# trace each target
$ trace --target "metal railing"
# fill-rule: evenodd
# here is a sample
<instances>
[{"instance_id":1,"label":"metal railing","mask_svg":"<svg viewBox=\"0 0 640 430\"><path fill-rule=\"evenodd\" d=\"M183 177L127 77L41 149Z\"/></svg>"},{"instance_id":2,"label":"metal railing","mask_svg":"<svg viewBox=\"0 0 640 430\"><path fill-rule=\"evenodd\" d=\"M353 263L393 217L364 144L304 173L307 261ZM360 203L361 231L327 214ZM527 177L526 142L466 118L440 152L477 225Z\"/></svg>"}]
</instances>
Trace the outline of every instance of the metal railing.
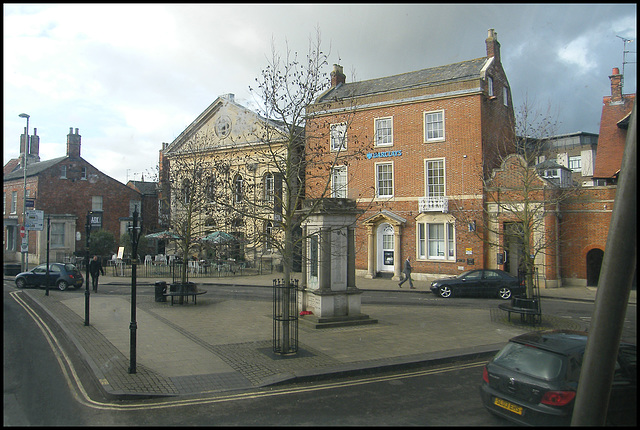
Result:
<instances>
[{"instance_id":1,"label":"metal railing","mask_svg":"<svg viewBox=\"0 0 640 430\"><path fill-rule=\"evenodd\" d=\"M443 196L439 196L435 197L421 197L419 200L419 212L432 212L436 211L446 213L448 212L448 198Z\"/></svg>"}]
</instances>

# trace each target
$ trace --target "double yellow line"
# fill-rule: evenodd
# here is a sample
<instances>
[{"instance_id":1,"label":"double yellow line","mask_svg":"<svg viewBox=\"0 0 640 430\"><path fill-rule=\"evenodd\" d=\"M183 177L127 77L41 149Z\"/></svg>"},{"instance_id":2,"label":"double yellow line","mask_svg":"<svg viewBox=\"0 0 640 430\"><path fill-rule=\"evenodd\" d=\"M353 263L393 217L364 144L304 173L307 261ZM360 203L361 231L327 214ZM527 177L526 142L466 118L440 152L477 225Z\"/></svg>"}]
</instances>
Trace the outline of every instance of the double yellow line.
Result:
<instances>
[{"instance_id":1,"label":"double yellow line","mask_svg":"<svg viewBox=\"0 0 640 430\"><path fill-rule=\"evenodd\" d=\"M75 399L84 406L101 410L138 410L161 409L211 404L250 399L256 399L274 396L280 396L351 387L388 381L404 379L480 367L484 365L486 361L457 364L430 369L383 376L374 376L345 381L327 383L304 387L273 389L268 388L263 391L223 395L214 397L174 400L133 401L127 404L121 404L95 401L91 399L82 384L69 357L53 332L36 312L21 296L23 292L10 292L11 297L30 315L42 332L50 346L57 360Z\"/></svg>"}]
</instances>

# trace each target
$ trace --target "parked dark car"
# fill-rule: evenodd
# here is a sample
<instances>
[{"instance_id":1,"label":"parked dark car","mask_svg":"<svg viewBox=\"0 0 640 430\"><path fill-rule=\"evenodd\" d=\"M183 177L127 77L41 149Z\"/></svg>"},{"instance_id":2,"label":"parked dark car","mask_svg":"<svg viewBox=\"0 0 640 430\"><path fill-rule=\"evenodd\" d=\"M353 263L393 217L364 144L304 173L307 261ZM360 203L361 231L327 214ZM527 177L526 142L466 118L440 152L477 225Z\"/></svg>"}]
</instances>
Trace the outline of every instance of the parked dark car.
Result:
<instances>
[{"instance_id":1,"label":"parked dark car","mask_svg":"<svg viewBox=\"0 0 640 430\"><path fill-rule=\"evenodd\" d=\"M81 288L84 280L82 275L75 265L68 263L49 263L49 288L57 288L62 291L66 290L68 287ZM47 264L41 264L29 271L20 273L16 276L15 281L17 288L23 288L29 286L46 286L47 274Z\"/></svg>"},{"instance_id":2,"label":"parked dark car","mask_svg":"<svg viewBox=\"0 0 640 430\"><path fill-rule=\"evenodd\" d=\"M483 404L491 412L518 424L531 425L570 425L572 416L583 357L587 341L587 333L567 330L553 330L529 333L515 337L504 346L484 368L480 392ZM610 425L636 425L637 395L636 346L624 342L620 344L606 421Z\"/></svg>"},{"instance_id":3,"label":"parked dark car","mask_svg":"<svg viewBox=\"0 0 640 430\"><path fill-rule=\"evenodd\" d=\"M507 300L514 296L525 294L525 288L524 284L519 283L518 278L502 270L484 269L478 269L465 272L455 277L451 278L439 279L432 282L430 288L432 293L444 298L466 296L475 296L498 297L502 299Z\"/></svg>"}]
</instances>

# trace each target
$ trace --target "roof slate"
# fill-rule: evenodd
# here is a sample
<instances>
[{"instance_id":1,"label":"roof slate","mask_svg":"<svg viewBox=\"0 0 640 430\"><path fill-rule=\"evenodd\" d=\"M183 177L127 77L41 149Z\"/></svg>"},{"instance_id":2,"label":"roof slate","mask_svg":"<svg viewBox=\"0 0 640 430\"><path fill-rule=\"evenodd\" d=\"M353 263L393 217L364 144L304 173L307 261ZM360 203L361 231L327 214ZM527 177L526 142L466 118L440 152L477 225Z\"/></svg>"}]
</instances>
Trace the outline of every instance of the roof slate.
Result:
<instances>
[{"instance_id":1,"label":"roof slate","mask_svg":"<svg viewBox=\"0 0 640 430\"><path fill-rule=\"evenodd\" d=\"M339 99L362 96L385 92L439 84L445 82L452 82L480 78L482 70L485 65L491 58L482 57L475 59L461 62L453 64L435 67L397 75L350 83L341 84L330 90L319 98L317 102L321 102L331 99Z\"/></svg>"}]
</instances>

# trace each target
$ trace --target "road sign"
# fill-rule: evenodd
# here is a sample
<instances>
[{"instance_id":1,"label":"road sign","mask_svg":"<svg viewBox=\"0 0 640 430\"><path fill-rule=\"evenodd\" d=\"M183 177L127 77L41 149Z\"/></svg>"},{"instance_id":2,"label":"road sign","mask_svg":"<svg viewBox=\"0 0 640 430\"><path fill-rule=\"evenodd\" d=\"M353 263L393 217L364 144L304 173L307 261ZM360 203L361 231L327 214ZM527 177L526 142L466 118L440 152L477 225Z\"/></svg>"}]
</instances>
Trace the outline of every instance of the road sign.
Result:
<instances>
[{"instance_id":1,"label":"road sign","mask_svg":"<svg viewBox=\"0 0 640 430\"><path fill-rule=\"evenodd\" d=\"M35 206L35 199L26 199L25 202L25 208L34 208Z\"/></svg>"},{"instance_id":2,"label":"road sign","mask_svg":"<svg viewBox=\"0 0 640 430\"><path fill-rule=\"evenodd\" d=\"M23 237L21 245L21 253L28 253L28 241L26 237Z\"/></svg>"},{"instance_id":3,"label":"road sign","mask_svg":"<svg viewBox=\"0 0 640 430\"><path fill-rule=\"evenodd\" d=\"M20 226L20 234L21 238L24 238L26 233L25 228L24 226Z\"/></svg>"},{"instance_id":4,"label":"road sign","mask_svg":"<svg viewBox=\"0 0 640 430\"><path fill-rule=\"evenodd\" d=\"M33 230L42 231L44 228L44 211L40 210L27 210L26 213L26 221L25 225L27 230Z\"/></svg>"}]
</instances>

